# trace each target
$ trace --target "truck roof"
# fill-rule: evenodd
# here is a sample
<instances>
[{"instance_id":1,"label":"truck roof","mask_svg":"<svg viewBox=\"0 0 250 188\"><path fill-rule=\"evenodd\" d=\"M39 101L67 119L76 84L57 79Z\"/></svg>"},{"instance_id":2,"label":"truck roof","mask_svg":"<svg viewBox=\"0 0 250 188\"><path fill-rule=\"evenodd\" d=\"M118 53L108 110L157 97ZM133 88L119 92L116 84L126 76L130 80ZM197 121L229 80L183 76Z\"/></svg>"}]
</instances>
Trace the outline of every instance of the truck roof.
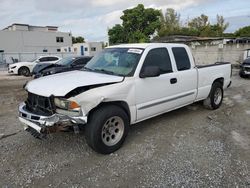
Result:
<instances>
[{"instance_id":1,"label":"truck roof","mask_svg":"<svg viewBox=\"0 0 250 188\"><path fill-rule=\"evenodd\" d=\"M160 47L164 46L173 47L182 47L186 46L185 44L173 43L135 43L133 44L124 44L116 45L108 47L106 48L140 48L145 49L149 47Z\"/></svg>"}]
</instances>

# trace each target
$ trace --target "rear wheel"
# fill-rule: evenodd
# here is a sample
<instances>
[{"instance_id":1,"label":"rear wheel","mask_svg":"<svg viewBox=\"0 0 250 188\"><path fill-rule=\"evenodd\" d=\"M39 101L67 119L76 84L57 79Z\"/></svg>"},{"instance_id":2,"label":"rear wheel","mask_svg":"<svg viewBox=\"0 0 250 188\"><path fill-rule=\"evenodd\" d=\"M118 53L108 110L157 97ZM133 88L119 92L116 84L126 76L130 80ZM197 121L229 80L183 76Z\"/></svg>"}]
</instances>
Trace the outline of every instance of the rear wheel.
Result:
<instances>
[{"instance_id":1,"label":"rear wheel","mask_svg":"<svg viewBox=\"0 0 250 188\"><path fill-rule=\"evenodd\" d=\"M122 145L127 135L129 126L129 120L128 116L124 110L118 106L114 105L104 105L91 113L90 116L89 121L86 127L86 139L88 144L91 148L97 152L104 154L108 154L113 152L119 149Z\"/></svg>"},{"instance_id":2,"label":"rear wheel","mask_svg":"<svg viewBox=\"0 0 250 188\"><path fill-rule=\"evenodd\" d=\"M28 67L21 67L20 69L19 67L18 74L21 75L26 76L30 76L30 71Z\"/></svg>"},{"instance_id":3,"label":"rear wheel","mask_svg":"<svg viewBox=\"0 0 250 188\"><path fill-rule=\"evenodd\" d=\"M221 106L223 99L223 87L221 83L219 82L215 82L214 84L213 82L212 88L209 95L207 99L205 99L203 103L204 103L204 106L210 109L217 109Z\"/></svg>"}]
</instances>

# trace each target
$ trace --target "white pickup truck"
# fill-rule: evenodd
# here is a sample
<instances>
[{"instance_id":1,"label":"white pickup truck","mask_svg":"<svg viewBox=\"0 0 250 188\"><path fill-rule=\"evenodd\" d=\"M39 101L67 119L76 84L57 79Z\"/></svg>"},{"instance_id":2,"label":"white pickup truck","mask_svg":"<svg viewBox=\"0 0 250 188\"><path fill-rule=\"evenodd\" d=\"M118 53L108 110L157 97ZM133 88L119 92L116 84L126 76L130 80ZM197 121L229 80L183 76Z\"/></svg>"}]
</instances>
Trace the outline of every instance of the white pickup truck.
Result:
<instances>
[{"instance_id":1,"label":"white pickup truck","mask_svg":"<svg viewBox=\"0 0 250 188\"><path fill-rule=\"evenodd\" d=\"M130 125L144 120L193 103L197 101L203 101L206 106L212 109L216 109L220 107L223 99L223 92L231 83L231 67L230 63L219 63L203 66L199 66L195 65L193 57L188 46L181 44L171 44L151 43L147 44L128 44L109 47L97 55L87 64L83 70L57 74L49 76L28 82L25 88L28 93L28 99L19 105L19 119L22 123L27 131L31 132L35 137L41 138L50 133L72 128L77 133L80 126L85 126L85 133L87 142L91 148L100 153L107 154L115 151L120 148L125 139Z\"/></svg>"}]
</instances>

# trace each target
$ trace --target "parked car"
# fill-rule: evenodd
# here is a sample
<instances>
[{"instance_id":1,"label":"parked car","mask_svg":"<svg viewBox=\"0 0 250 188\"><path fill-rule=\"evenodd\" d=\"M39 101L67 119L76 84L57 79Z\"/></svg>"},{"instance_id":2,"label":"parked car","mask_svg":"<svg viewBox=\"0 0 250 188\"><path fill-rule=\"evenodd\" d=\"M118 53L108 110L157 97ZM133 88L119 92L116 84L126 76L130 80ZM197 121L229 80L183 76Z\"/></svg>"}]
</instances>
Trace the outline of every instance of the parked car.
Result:
<instances>
[{"instance_id":1,"label":"parked car","mask_svg":"<svg viewBox=\"0 0 250 188\"><path fill-rule=\"evenodd\" d=\"M53 74L70 71L74 70L78 70L83 68L86 64L92 57L88 56L79 56L75 57L74 56L70 57L66 57L53 64L49 63L41 64L37 64L33 70L33 74L35 78L36 78Z\"/></svg>"},{"instance_id":2,"label":"parked car","mask_svg":"<svg viewBox=\"0 0 250 188\"><path fill-rule=\"evenodd\" d=\"M56 56L42 56L40 57L35 59L29 62L19 62L11 64L9 64L8 69L8 73L12 74L16 74L26 76L30 76L33 69L37 64L48 63L55 63L59 60L62 59Z\"/></svg>"},{"instance_id":3,"label":"parked car","mask_svg":"<svg viewBox=\"0 0 250 188\"><path fill-rule=\"evenodd\" d=\"M80 126L85 126L85 132L86 140L90 147L96 151L103 154L111 153L120 148L124 141L130 125L184 106L188 105L197 101L203 101L205 106L211 109L217 109L222 105L224 89L230 86L231 82L232 69L230 63L224 63L201 66L196 66L190 48L183 44L152 44L127 44L109 47L97 55L88 62L84 69L46 77L28 82L25 88L28 93L28 97L25 103L21 103L19 107L19 120L24 125L25 129L36 137L41 138L45 137L49 133L56 132L71 127L77 133Z\"/></svg>"},{"instance_id":4,"label":"parked car","mask_svg":"<svg viewBox=\"0 0 250 188\"><path fill-rule=\"evenodd\" d=\"M250 58L247 58L247 60L246 58L240 66L240 70L239 73L240 77L245 78L250 76Z\"/></svg>"}]
</instances>

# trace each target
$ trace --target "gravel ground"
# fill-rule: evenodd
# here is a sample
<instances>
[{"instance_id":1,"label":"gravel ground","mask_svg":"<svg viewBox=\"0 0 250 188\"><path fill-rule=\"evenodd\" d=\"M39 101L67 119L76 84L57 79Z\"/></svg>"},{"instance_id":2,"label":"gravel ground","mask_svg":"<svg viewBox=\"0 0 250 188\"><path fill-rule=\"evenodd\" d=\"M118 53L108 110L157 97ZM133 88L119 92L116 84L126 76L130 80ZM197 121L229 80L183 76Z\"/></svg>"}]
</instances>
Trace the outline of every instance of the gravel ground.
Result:
<instances>
[{"instance_id":1,"label":"gravel ground","mask_svg":"<svg viewBox=\"0 0 250 188\"><path fill-rule=\"evenodd\" d=\"M250 187L250 79L241 79L234 70L233 85L226 91L222 107L215 111L204 109L200 102L132 126L126 141L121 149L111 155L103 155L95 153L87 146L84 136L84 131L76 135L72 133L59 133L51 135L47 140L36 140L28 133L22 130L17 118L17 104L24 100L26 94L22 87L25 82L30 79L0 73L0 176L0 187Z\"/></svg>"}]
</instances>

